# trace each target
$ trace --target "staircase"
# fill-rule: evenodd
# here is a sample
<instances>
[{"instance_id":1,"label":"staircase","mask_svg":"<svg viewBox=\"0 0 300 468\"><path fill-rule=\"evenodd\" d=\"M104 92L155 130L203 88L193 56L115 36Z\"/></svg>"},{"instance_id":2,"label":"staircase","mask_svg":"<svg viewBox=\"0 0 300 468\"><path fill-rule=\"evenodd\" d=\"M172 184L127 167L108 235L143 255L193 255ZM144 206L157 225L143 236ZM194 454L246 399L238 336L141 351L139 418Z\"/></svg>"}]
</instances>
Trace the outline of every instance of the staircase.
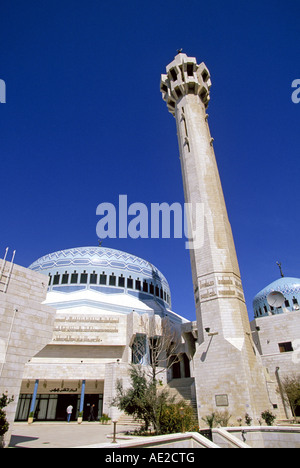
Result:
<instances>
[{"instance_id":1,"label":"staircase","mask_svg":"<svg viewBox=\"0 0 300 468\"><path fill-rule=\"evenodd\" d=\"M170 395L170 396L174 398L175 403L180 402L184 400L186 404L193 408L194 417L194 421L195 425L198 425L197 405L196 400L193 389L194 385L194 378L180 378L178 379L173 379L161 389L167 389ZM144 423L141 421L137 421L131 416L124 414L119 417L118 425L122 425L140 427Z\"/></svg>"},{"instance_id":2,"label":"staircase","mask_svg":"<svg viewBox=\"0 0 300 468\"><path fill-rule=\"evenodd\" d=\"M194 378L180 378L171 380L168 384L163 387L168 390L170 394L170 396L175 398L175 402L179 402L183 400L185 401L185 403L193 408L194 416L194 421L197 426L198 424L197 403L194 394Z\"/></svg>"},{"instance_id":3,"label":"staircase","mask_svg":"<svg viewBox=\"0 0 300 468\"><path fill-rule=\"evenodd\" d=\"M122 414L119 419L118 421L118 425L130 426L132 427L139 428L144 424L143 421L138 421L133 418L134 417L126 414Z\"/></svg>"}]
</instances>

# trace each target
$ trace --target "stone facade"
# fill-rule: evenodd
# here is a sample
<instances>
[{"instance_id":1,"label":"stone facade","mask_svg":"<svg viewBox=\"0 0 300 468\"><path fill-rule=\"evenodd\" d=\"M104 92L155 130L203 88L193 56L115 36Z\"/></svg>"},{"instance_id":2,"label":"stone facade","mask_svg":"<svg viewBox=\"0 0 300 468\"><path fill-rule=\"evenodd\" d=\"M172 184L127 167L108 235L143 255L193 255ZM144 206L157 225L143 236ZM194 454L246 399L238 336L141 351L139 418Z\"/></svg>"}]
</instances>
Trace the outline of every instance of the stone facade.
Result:
<instances>
[{"instance_id":1,"label":"stone facade","mask_svg":"<svg viewBox=\"0 0 300 468\"><path fill-rule=\"evenodd\" d=\"M278 390L286 377L295 377L300 375L300 310L295 310L279 314L275 314L272 316L257 318L251 322L251 326L253 333L253 338L262 357L262 361L274 383L275 382ZM279 406L281 416L287 419L293 416L289 406L279 396L278 392L273 396L274 400ZM296 415L300 417L300 407L298 407Z\"/></svg>"},{"instance_id":2,"label":"stone facade","mask_svg":"<svg viewBox=\"0 0 300 468\"><path fill-rule=\"evenodd\" d=\"M52 336L53 327L55 316L55 310L48 306L40 304L46 299L47 289L47 281L44 276L22 267L0 259L0 269L1 273L0 284L0 381L0 394L7 392L9 397L14 396L14 401L5 409L10 426L10 431L6 435L6 440L9 440L12 426L14 419L24 371L25 364L48 343Z\"/></svg>"},{"instance_id":3,"label":"stone facade","mask_svg":"<svg viewBox=\"0 0 300 468\"><path fill-rule=\"evenodd\" d=\"M142 259L120 251L98 247L83 247L50 254L34 262L31 267L44 275L45 283L49 281L47 297L45 303L57 310L52 334L45 347L37 353L26 365L23 376L20 400L16 416L17 420L27 420L30 407L33 405L35 420L66 420L65 409L71 402L73 406L73 420L77 419L79 412L83 411L83 418L88 420L90 405L95 404L97 419L104 413L112 417L115 410L110 405L115 389L117 379L122 377L124 385L129 383L128 366L133 362L148 365L151 359L149 345L150 337L166 337L169 330L165 324L170 324L171 333L178 338L178 351L182 358L182 363L177 363L176 375L181 376L190 375L188 363L191 358L185 339L181 335L181 325L189 322L171 310L169 304L171 300L168 283L162 274L152 265ZM160 378L165 383L173 378L173 370L163 369L163 361ZM185 335L189 336L188 330Z\"/></svg>"}]
</instances>

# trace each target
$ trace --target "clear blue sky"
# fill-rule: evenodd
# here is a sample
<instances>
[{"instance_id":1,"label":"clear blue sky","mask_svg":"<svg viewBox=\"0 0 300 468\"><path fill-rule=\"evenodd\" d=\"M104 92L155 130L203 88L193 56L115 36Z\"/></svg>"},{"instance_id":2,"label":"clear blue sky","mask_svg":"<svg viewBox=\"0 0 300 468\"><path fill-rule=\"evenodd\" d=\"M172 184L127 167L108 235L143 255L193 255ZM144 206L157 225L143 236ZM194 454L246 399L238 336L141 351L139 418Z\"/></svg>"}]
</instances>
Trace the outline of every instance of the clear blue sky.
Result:
<instances>
[{"instance_id":1,"label":"clear blue sky","mask_svg":"<svg viewBox=\"0 0 300 468\"><path fill-rule=\"evenodd\" d=\"M119 194L127 194L129 203L184 202L175 123L161 98L159 89L160 75L179 49L207 64L212 77L211 101L209 107L209 121L229 215L233 230L249 313L252 318L252 299L257 292L280 275L275 261L281 261L285 275L299 277L299 247L300 105L291 102L292 81L300 78L299 46L300 42L300 4L299 0L245 1L187 0L144 1L98 0L2 0L0 24L0 76L7 84L7 103L0 105L1 151L1 221L0 254L2 258L6 246L17 250L16 263L26 266L42 255L65 248L97 244L96 225L96 207L103 202L117 203ZM145 239L106 239L104 246L127 251L147 259L157 266L170 281L174 311L192 320L195 316L189 253L184 247L185 240Z\"/></svg>"}]
</instances>

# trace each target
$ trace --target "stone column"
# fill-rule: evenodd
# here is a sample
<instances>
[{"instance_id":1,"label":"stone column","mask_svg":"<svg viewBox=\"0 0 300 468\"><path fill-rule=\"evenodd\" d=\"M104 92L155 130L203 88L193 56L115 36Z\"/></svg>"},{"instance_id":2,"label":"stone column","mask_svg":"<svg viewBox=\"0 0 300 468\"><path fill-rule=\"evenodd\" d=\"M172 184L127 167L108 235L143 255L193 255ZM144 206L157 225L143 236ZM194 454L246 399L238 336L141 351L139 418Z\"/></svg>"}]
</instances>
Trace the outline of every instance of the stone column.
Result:
<instances>
[{"instance_id":1,"label":"stone column","mask_svg":"<svg viewBox=\"0 0 300 468\"><path fill-rule=\"evenodd\" d=\"M38 390L39 381L40 380L36 379L34 387L33 395L30 408L29 414L30 414L34 413L36 401L37 394ZM34 415L33 416L34 418Z\"/></svg>"},{"instance_id":2,"label":"stone column","mask_svg":"<svg viewBox=\"0 0 300 468\"><path fill-rule=\"evenodd\" d=\"M191 245L190 254L198 329L198 347L195 357L195 376L199 418L217 410L228 410L232 415L232 419L244 416L246 412L256 419L260 418L260 412L270 408L263 368L252 338L234 242L228 217L213 146L213 142L207 121L208 117L206 111L210 97L211 80L209 71L203 62L199 66L194 58L180 52L166 68L167 73L161 77L161 92L169 110L176 120L185 202L191 205L193 213L201 213L201 218L191 220L191 226L195 233L196 241Z\"/></svg>"},{"instance_id":3,"label":"stone column","mask_svg":"<svg viewBox=\"0 0 300 468\"><path fill-rule=\"evenodd\" d=\"M80 402L79 413L82 413L84 409L84 403L85 393L85 389L86 381L84 380L82 380L81 395Z\"/></svg>"}]
</instances>

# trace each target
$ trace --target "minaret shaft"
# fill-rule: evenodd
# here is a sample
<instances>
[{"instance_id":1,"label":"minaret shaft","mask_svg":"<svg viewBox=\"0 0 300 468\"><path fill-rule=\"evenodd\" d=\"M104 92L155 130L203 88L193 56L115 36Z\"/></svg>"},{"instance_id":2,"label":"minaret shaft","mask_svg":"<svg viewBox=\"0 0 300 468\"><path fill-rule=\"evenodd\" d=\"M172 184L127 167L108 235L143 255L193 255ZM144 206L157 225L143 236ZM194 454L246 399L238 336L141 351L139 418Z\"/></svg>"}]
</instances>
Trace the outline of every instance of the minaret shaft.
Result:
<instances>
[{"instance_id":1,"label":"minaret shaft","mask_svg":"<svg viewBox=\"0 0 300 468\"><path fill-rule=\"evenodd\" d=\"M198 96L186 95L176 104L176 118L181 158L181 164L185 193L185 201L189 203L200 203L204 204L205 240L203 247L193 254L202 260L197 263L197 278L214 271L221 272L226 271L240 276L233 240L217 166L206 117L205 109Z\"/></svg>"},{"instance_id":2,"label":"minaret shaft","mask_svg":"<svg viewBox=\"0 0 300 468\"><path fill-rule=\"evenodd\" d=\"M185 201L193 206L200 204L203 209L202 224L196 224L197 231L202 230L201 242L190 249L190 254L195 297L198 332L198 347L194 359L195 367L194 372L199 416L215 410L225 402L223 406L236 415L247 412L247 407L257 418L269 405L264 373L260 358L253 343L234 242L225 202L206 114L211 84L209 72L204 63L197 65L196 60L181 53L167 67L167 74L161 77L161 90L169 110L176 119Z\"/></svg>"}]
</instances>

